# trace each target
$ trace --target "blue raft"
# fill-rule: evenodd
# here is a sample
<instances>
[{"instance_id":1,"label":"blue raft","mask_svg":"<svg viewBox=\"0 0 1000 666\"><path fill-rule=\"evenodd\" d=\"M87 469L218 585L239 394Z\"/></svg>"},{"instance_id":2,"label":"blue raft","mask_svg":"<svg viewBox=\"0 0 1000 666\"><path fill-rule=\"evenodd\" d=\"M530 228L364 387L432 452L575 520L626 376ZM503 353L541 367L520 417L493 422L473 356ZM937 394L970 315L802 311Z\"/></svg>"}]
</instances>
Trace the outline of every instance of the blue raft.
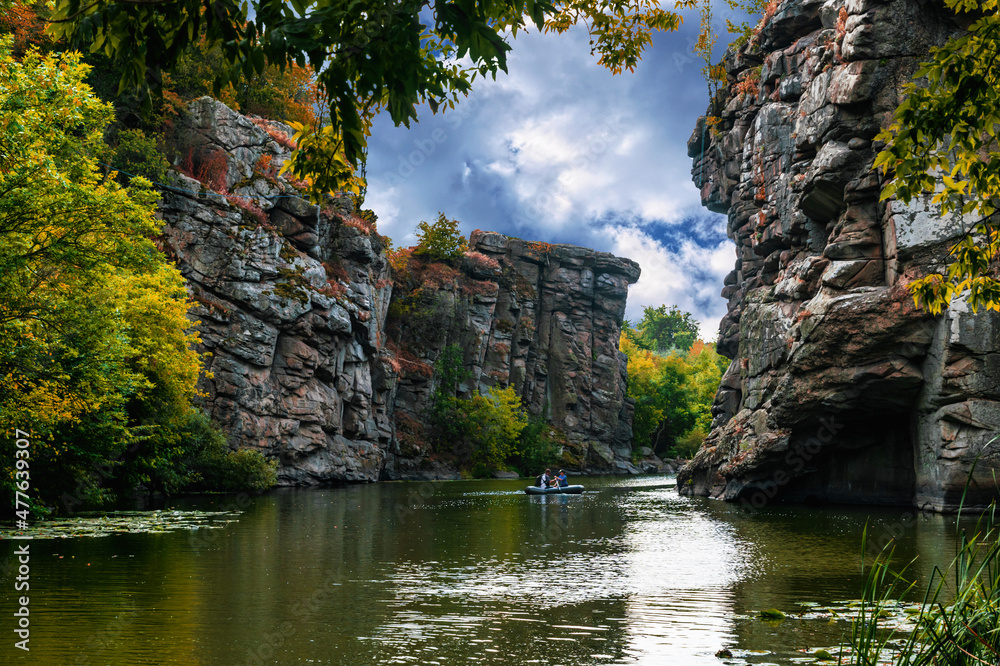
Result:
<instances>
[{"instance_id":1,"label":"blue raft","mask_svg":"<svg viewBox=\"0 0 1000 666\"><path fill-rule=\"evenodd\" d=\"M558 494L580 494L584 492L584 486L580 485L569 485L569 486L550 488L544 488L536 486L529 486L525 488L525 493L531 495Z\"/></svg>"}]
</instances>

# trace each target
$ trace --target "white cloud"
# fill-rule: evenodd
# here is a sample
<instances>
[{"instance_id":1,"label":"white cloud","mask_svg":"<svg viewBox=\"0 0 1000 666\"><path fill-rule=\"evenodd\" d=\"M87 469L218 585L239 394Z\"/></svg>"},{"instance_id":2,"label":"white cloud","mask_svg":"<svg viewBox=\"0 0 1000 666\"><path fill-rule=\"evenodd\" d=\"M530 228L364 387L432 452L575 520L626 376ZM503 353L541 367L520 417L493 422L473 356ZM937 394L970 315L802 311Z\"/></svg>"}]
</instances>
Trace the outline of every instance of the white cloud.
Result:
<instances>
[{"instance_id":1,"label":"white cloud","mask_svg":"<svg viewBox=\"0 0 1000 666\"><path fill-rule=\"evenodd\" d=\"M421 122L408 131L380 118L370 139L368 204L379 216L379 228L400 246L414 243L413 229L420 220L433 220L439 210L462 221L465 233L479 227L536 240L574 243L632 258L641 264L644 275L630 293L628 317L641 316L641 305L676 304L700 320L704 337L713 338L726 304L719 296L723 278L734 263L734 251L724 235L724 220L703 210L692 182L685 143L707 102L705 84L690 50L698 21L688 21L680 34L658 36L634 74L613 75L597 65L582 29L560 36L531 33L518 36L509 57L509 75L498 74L497 80L476 80L473 95L442 115L421 114Z\"/></svg>"},{"instance_id":2,"label":"white cloud","mask_svg":"<svg viewBox=\"0 0 1000 666\"><path fill-rule=\"evenodd\" d=\"M723 279L733 266L735 258L735 246L728 240L707 248L690 241L684 241L678 250L672 251L638 227L609 226L603 230L612 238L613 253L631 258L640 264L642 271L639 281L630 288L626 317L634 322L641 318L643 306L676 305L682 310L691 313L699 321L702 340L717 339L719 321L726 311L725 304L719 295Z\"/></svg>"}]
</instances>

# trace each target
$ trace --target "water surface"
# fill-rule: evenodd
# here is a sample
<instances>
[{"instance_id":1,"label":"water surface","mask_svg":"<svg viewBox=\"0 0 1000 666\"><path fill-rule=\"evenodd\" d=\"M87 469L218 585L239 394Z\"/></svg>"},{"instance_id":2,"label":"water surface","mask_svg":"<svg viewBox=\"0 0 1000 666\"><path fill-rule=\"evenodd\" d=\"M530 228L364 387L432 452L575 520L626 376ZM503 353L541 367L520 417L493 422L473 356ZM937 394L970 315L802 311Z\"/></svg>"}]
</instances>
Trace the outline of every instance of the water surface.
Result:
<instances>
[{"instance_id":1,"label":"water surface","mask_svg":"<svg viewBox=\"0 0 1000 666\"><path fill-rule=\"evenodd\" d=\"M13 649L14 576L5 577L0 600L0 663L75 664L622 664L785 664L806 656L799 650L837 645L849 623L799 619L803 601L825 604L859 597L862 531L867 523L875 536L897 533L901 562L920 556L913 574L925 578L932 563L948 561L953 550L953 519L892 509L768 507L759 510L677 495L672 477L590 477L582 480L589 492L576 496L525 496L522 481L399 483L324 489L282 490L255 497L203 497L171 502L176 510L241 508L239 519L220 529L31 541L31 654ZM757 620L757 612L772 607L793 615L781 623ZM723 647L737 656L724 662L714 656ZM0 558L10 555L16 542L6 541Z\"/></svg>"}]
</instances>

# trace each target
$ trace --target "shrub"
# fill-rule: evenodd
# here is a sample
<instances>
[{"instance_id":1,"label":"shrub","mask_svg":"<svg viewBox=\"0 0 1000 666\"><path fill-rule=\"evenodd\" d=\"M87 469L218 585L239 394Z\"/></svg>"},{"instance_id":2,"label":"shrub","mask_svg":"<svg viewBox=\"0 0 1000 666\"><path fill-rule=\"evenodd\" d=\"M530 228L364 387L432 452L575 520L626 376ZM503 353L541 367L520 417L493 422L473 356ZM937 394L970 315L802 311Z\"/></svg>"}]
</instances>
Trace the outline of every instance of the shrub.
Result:
<instances>
[{"instance_id":1,"label":"shrub","mask_svg":"<svg viewBox=\"0 0 1000 666\"><path fill-rule=\"evenodd\" d=\"M272 165L273 156L270 154L262 154L255 163L253 168L254 172L258 173L269 179L273 180L277 178L278 172L276 168Z\"/></svg>"},{"instance_id":2,"label":"shrub","mask_svg":"<svg viewBox=\"0 0 1000 666\"><path fill-rule=\"evenodd\" d=\"M141 129L127 129L119 132L111 163L114 168L119 170L119 181L127 185L133 176L141 176L154 183L163 181L169 168L169 163L165 157L160 151L154 138L146 135Z\"/></svg>"},{"instance_id":3,"label":"shrub","mask_svg":"<svg viewBox=\"0 0 1000 666\"><path fill-rule=\"evenodd\" d=\"M471 251L473 252L466 252L464 256L473 268L483 272L494 272L500 270L500 264L494 259L479 252Z\"/></svg>"},{"instance_id":4,"label":"shrub","mask_svg":"<svg viewBox=\"0 0 1000 666\"><path fill-rule=\"evenodd\" d=\"M705 430L699 426L677 438L676 442L670 453L675 457L687 459L693 458L701 446L706 436Z\"/></svg>"},{"instance_id":5,"label":"shrub","mask_svg":"<svg viewBox=\"0 0 1000 666\"><path fill-rule=\"evenodd\" d=\"M526 424L520 435L516 448L516 452L509 462L524 476L531 476L546 467L558 466L560 462L561 446L554 432L552 427L544 416L529 416Z\"/></svg>"},{"instance_id":6,"label":"shrub","mask_svg":"<svg viewBox=\"0 0 1000 666\"><path fill-rule=\"evenodd\" d=\"M442 448L466 436L468 429L461 403L456 397L459 385L471 377L471 372L463 366L464 357L462 349L459 345L447 345L440 351L433 368L437 381L431 396L431 401L428 414L428 421L431 427L431 435L436 448Z\"/></svg>"},{"instance_id":7,"label":"shrub","mask_svg":"<svg viewBox=\"0 0 1000 666\"><path fill-rule=\"evenodd\" d=\"M496 469L515 453L518 440L527 423L527 418L521 409L520 399L512 387L502 388L496 387L490 388L485 396L481 395L475 396L470 400L460 402L460 408L465 418L461 420L472 426L469 438L473 446L473 460L491 469Z\"/></svg>"},{"instance_id":8,"label":"shrub","mask_svg":"<svg viewBox=\"0 0 1000 666\"><path fill-rule=\"evenodd\" d=\"M192 147L189 146L179 167L182 172L186 175L197 180L210 190L224 194L228 192L227 183L228 161L225 151L219 149L209 149L197 155Z\"/></svg>"},{"instance_id":9,"label":"shrub","mask_svg":"<svg viewBox=\"0 0 1000 666\"><path fill-rule=\"evenodd\" d=\"M180 490L205 490L227 492L262 490L269 488L276 483L277 462L266 458L261 452L248 449L231 450L227 445L225 436L215 427L203 412L195 411L182 434L182 445L187 453L180 469L184 482Z\"/></svg>"},{"instance_id":10,"label":"shrub","mask_svg":"<svg viewBox=\"0 0 1000 666\"><path fill-rule=\"evenodd\" d=\"M263 490L271 487L276 483L277 462L266 458L261 452L248 449L231 450L227 445L226 438L203 411L194 408L177 431L177 447L182 453L168 464L156 466L151 472L149 481L152 486L169 493L206 491L221 492L233 492Z\"/></svg>"},{"instance_id":11,"label":"shrub","mask_svg":"<svg viewBox=\"0 0 1000 666\"><path fill-rule=\"evenodd\" d=\"M342 223L346 225L357 229L366 235L370 235L374 231L374 227L371 223L360 217L355 215L349 215L342 218Z\"/></svg>"},{"instance_id":12,"label":"shrub","mask_svg":"<svg viewBox=\"0 0 1000 666\"><path fill-rule=\"evenodd\" d=\"M417 237L419 242L415 249L413 254L425 256L430 262L454 261L460 259L467 250L467 241L458 230L459 222L453 219L449 220L444 214L439 212L437 222L431 223L422 220L418 225Z\"/></svg>"},{"instance_id":13,"label":"shrub","mask_svg":"<svg viewBox=\"0 0 1000 666\"><path fill-rule=\"evenodd\" d=\"M224 194L226 200L248 214L262 225L268 226L269 222L268 218L265 212L248 198L230 194Z\"/></svg>"},{"instance_id":14,"label":"shrub","mask_svg":"<svg viewBox=\"0 0 1000 666\"><path fill-rule=\"evenodd\" d=\"M289 150L295 149L296 145L293 139L285 133L276 128L267 120L263 118L251 118L251 121L257 126L268 134L270 138L283 147Z\"/></svg>"}]
</instances>

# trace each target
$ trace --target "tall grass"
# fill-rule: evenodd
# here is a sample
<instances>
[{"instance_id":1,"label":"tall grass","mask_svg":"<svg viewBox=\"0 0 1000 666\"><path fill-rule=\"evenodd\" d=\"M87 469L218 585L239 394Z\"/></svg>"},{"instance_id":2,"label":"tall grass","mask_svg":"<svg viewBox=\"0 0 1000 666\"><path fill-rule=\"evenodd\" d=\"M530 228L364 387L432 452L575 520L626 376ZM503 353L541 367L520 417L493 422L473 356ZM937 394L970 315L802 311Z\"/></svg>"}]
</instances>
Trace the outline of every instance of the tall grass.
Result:
<instances>
[{"instance_id":1,"label":"tall grass","mask_svg":"<svg viewBox=\"0 0 1000 666\"><path fill-rule=\"evenodd\" d=\"M891 547L884 548L868 571L860 612L852 627L850 644L851 652L843 663L861 666L997 666L1000 662L1000 528L997 521L997 508L994 502L977 522L972 531L959 528L955 557L946 569L935 566L912 627L879 626L879 620L889 615L897 600L911 593L914 585L904 579L906 568L895 573L890 567L893 551Z\"/></svg>"}]
</instances>

